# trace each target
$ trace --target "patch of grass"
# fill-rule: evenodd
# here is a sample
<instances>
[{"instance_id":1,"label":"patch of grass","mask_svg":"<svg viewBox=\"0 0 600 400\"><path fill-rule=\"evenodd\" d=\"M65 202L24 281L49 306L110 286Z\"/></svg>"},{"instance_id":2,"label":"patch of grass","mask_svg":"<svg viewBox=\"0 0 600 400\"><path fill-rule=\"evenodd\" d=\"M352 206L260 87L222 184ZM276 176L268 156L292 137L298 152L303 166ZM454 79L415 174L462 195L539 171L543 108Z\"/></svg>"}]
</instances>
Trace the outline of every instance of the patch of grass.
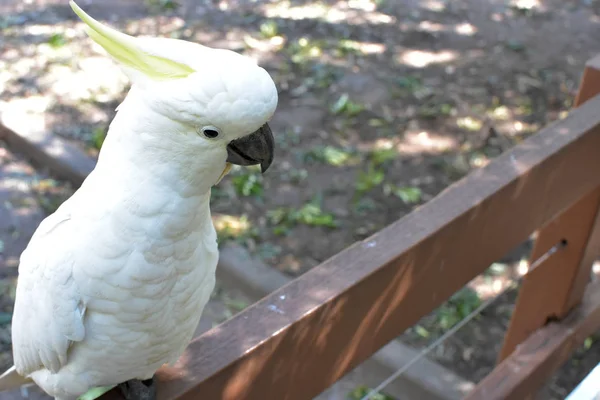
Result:
<instances>
[{"instance_id":1,"label":"patch of grass","mask_svg":"<svg viewBox=\"0 0 600 400\"><path fill-rule=\"evenodd\" d=\"M232 199L234 197L232 192L228 190L227 190L222 186L213 186L211 189L211 208L213 204L217 204L221 201L228 201Z\"/></svg>"},{"instance_id":2,"label":"patch of grass","mask_svg":"<svg viewBox=\"0 0 600 400\"><path fill-rule=\"evenodd\" d=\"M384 194L389 195L393 195L401 199L404 203L408 205L415 204L420 202L422 198L422 190L418 187L406 186L400 187L390 184L384 186Z\"/></svg>"},{"instance_id":3,"label":"patch of grass","mask_svg":"<svg viewBox=\"0 0 600 400\"><path fill-rule=\"evenodd\" d=\"M221 300L227 307L235 312L239 312L243 310L249 306L248 302L245 301L245 300L233 298L227 295L221 296Z\"/></svg>"},{"instance_id":4,"label":"patch of grass","mask_svg":"<svg viewBox=\"0 0 600 400\"><path fill-rule=\"evenodd\" d=\"M286 235L296 224L303 224L309 226L318 226L330 228L335 228L339 225L334 215L323 211L321 207L321 200L316 196L311 202L304 204L301 208L297 209L286 207L280 207L267 213L267 217L270 224L274 225L273 232L278 235Z\"/></svg>"},{"instance_id":5,"label":"patch of grass","mask_svg":"<svg viewBox=\"0 0 600 400\"><path fill-rule=\"evenodd\" d=\"M458 127L470 131L479 131L481 130L483 126L483 122L475 118L471 117L464 117L462 118L458 118L456 122Z\"/></svg>"},{"instance_id":6,"label":"patch of grass","mask_svg":"<svg viewBox=\"0 0 600 400\"><path fill-rule=\"evenodd\" d=\"M385 172L381 169L376 166L373 163L369 163L366 171L359 171L355 185L355 187L358 193L361 194L365 193L378 186L382 183L385 178Z\"/></svg>"},{"instance_id":7,"label":"patch of grass","mask_svg":"<svg viewBox=\"0 0 600 400\"><path fill-rule=\"evenodd\" d=\"M413 93L419 90L423 87L423 83L418 77L410 76L404 76L397 79L396 80L397 85L403 90L408 92Z\"/></svg>"},{"instance_id":8,"label":"patch of grass","mask_svg":"<svg viewBox=\"0 0 600 400\"><path fill-rule=\"evenodd\" d=\"M366 386L359 386L349 393L347 397L348 400L360 400L369 393L372 389ZM394 398L379 392L377 392L369 397L369 400L395 400Z\"/></svg>"},{"instance_id":9,"label":"patch of grass","mask_svg":"<svg viewBox=\"0 0 600 400\"><path fill-rule=\"evenodd\" d=\"M290 56L292 63L302 65L313 59L320 57L323 53L324 41L315 41L311 40L306 37L303 37L294 42L290 42L286 49L287 54Z\"/></svg>"},{"instance_id":10,"label":"patch of grass","mask_svg":"<svg viewBox=\"0 0 600 400\"><path fill-rule=\"evenodd\" d=\"M278 35L278 26L276 22L272 20L268 20L270 21L263 22L260 26L259 30L262 37L268 39L272 38Z\"/></svg>"},{"instance_id":11,"label":"patch of grass","mask_svg":"<svg viewBox=\"0 0 600 400\"><path fill-rule=\"evenodd\" d=\"M155 12L160 12L173 11L179 8L180 4L174 0L145 0L145 3L148 8Z\"/></svg>"},{"instance_id":12,"label":"patch of grass","mask_svg":"<svg viewBox=\"0 0 600 400\"><path fill-rule=\"evenodd\" d=\"M533 105L530 97L521 97L517 99L516 103L517 105L515 114L521 116L528 116L532 114L533 114Z\"/></svg>"},{"instance_id":13,"label":"patch of grass","mask_svg":"<svg viewBox=\"0 0 600 400\"><path fill-rule=\"evenodd\" d=\"M380 166L388 163L398 157L398 151L394 148L377 148L379 149L374 149L370 151L368 157L370 162L372 162L376 166Z\"/></svg>"},{"instance_id":14,"label":"patch of grass","mask_svg":"<svg viewBox=\"0 0 600 400\"><path fill-rule=\"evenodd\" d=\"M368 197L363 197L354 203L354 211L359 215L365 215L376 210L377 206L376 202L372 199Z\"/></svg>"},{"instance_id":15,"label":"patch of grass","mask_svg":"<svg viewBox=\"0 0 600 400\"><path fill-rule=\"evenodd\" d=\"M337 69L329 65L317 63L311 67L311 72L310 70L309 76L304 79L302 86L308 89L311 88L324 89L330 86L340 78L341 72Z\"/></svg>"},{"instance_id":16,"label":"patch of grass","mask_svg":"<svg viewBox=\"0 0 600 400\"><path fill-rule=\"evenodd\" d=\"M284 172L282 176L282 179L294 184L298 184L303 181L308 177L308 171L305 169L299 168L301 169L293 168L288 171Z\"/></svg>"},{"instance_id":17,"label":"patch of grass","mask_svg":"<svg viewBox=\"0 0 600 400\"><path fill-rule=\"evenodd\" d=\"M59 48L65 45L66 44L66 40L63 34L61 33L53 33L48 40L48 44L52 47L55 48Z\"/></svg>"},{"instance_id":18,"label":"patch of grass","mask_svg":"<svg viewBox=\"0 0 600 400\"><path fill-rule=\"evenodd\" d=\"M59 208L61 204L69 198L72 193L69 185L57 181L53 179L42 179L32 183L32 189L36 195L39 204L46 213L49 214L54 213Z\"/></svg>"},{"instance_id":19,"label":"patch of grass","mask_svg":"<svg viewBox=\"0 0 600 400\"><path fill-rule=\"evenodd\" d=\"M350 55L357 55L361 54L360 45L357 41L343 39L338 41L337 40L334 50L334 55L337 57L346 57Z\"/></svg>"},{"instance_id":20,"label":"patch of grass","mask_svg":"<svg viewBox=\"0 0 600 400\"><path fill-rule=\"evenodd\" d=\"M315 161L338 167L351 164L354 164L360 161L354 152L347 150L326 145L328 146L317 146L305 153L304 159L308 162L315 162Z\"/></svg>"},{"instance_id":21,"label":"patch of grass","mask_svg":"<svg viewBox=\"0 0 600 400\"><path fill-rule=\"evenodd\" d=\"M503 105L498 105L486 111L486 112L490 118L492 118L496 120L505 121L511 118L511 112L509 108Z\"/></svg>"},{"instance_id":22,"label":"patch of grass","mask_svg":"<svg viewBox=\"0 0 600 400\"><path fill-rule=\"evenodd\" d=\"M50 197L44 196L40 196L38 199L39 203L42 208L46 213L47 214L51 214L55 212L60 206L64 201L63 199L52 196Z\"/></svg>"},{"instance_id":23,"label":"patch of grass","mask_svg":"<svg viewBox=\"0 0 600 400\"><path fill-rule=\"evenodd\" d=\"M443 305L436 310L436 315L438 324L443 331L448 330L463 319L480 306L481 301L477 293L472 289L468 287L465 287L456 293Z\"/></svg>"},{"instance_id":24,"label":"patch of grass","mask_svg":"<svg viewBox=\"0 0 600 400\"><path fill-rule=\"evenodd\" d=\"M258 237L259 233L257 228L253 227L246 215L238 216L220 214L213 217L213 221L217 235L217 240L219 244L229 240L233 240L242 243L246 242L249 239L253 239Z\"/></svg>"},{"instance_id":25,"label":"patch of grass","mask_svg":"<svg viewBox=\"0 0 600 400\"><path fill-rule=\"evenodd\" d=\"M440 104L425 104L420 107L417 112L418 116L424 119L434 119L440 117L446 117L452 115L454 108L451 104L447 103L442 103Z\"/></svg>"},{"instance_id":26,"label":"patch of grass","mask_svg":"<svg viewBox=\"0 0 600 400\"><path fill-rule=\"evenodd\" d=\"M259 173L255 172L246 172L232 177L231 180L235 190L238 195L244 197L261 197L263 193L262 177Z\"/></svg>"},{"instance_id":27,"label":"patch of grass","mask_svg":"<svg viewBox=\"0 0 600 400\"><path fill-rule=\"evenodd\" d=\"M100 150L103 144L106 137L106 129L102 127L97 127L92 131L91 142L92 145L95 149Z\"/></svg>"},{"instance_id":28,"label":"patch of grass","mask_svg":"<svg viewBox=\"0 0 600 400\"><path fill-rule=\"evenodd\" d=\"M388 123L385 119L381 118L372 118L368 120L368 125L371 127L380 128L388 125Z\"/></svg>"},{"instance_id":29,"label":"patch of grass","mask_svg":"<svg viewBox=\"0 0 600 400\"><path fill-rule=\"evenodd\" d=\"M429 337L431 333L425 328L421 325L417 324L412 329L417 335L423 338L427 338Z\"/></svg>"},{"instance_id":30,"label":"patch of grass","mask_svg":"<svg viewBox=\"0 0 600 400\"><path fill-rule=\"evenodd\" d=\"M342 94L334 104L330 108L331 113L335 115L342 115L348 117L352 117L357 115L361 113L365 108L364 106L351 100L350 99L348 94Z\"/></svg>"}]
</instances>

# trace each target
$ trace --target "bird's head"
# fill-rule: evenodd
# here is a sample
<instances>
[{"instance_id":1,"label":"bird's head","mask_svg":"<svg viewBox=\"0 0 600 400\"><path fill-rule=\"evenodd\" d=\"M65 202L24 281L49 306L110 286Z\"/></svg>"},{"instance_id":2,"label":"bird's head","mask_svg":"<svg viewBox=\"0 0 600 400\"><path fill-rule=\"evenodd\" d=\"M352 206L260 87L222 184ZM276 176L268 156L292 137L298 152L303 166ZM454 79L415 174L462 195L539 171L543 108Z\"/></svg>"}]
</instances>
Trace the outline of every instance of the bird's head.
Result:
<instances>
[{"instance_id":1,"label":"bird's head","mask_svg":"<svg viewBox=\"0 0 600 400\"><path fill-rule=\"evenodd\" d=\"M171 135L167 142L194 148L210 149L231 164L244 165L260 165L264 173L273 161L274 140L268 122L274 113L277 105L278 97L275 85L268 73L251 59L229 50L211 48L187 41L167 38L156 38L132 37L100 23L85 13L73 0L69 4L85 24L88 35L116 60L133 83L132 90L143 103L144 111L160 115L160 129L166 130L165 134Z\"/></svg>"}]
</instances>

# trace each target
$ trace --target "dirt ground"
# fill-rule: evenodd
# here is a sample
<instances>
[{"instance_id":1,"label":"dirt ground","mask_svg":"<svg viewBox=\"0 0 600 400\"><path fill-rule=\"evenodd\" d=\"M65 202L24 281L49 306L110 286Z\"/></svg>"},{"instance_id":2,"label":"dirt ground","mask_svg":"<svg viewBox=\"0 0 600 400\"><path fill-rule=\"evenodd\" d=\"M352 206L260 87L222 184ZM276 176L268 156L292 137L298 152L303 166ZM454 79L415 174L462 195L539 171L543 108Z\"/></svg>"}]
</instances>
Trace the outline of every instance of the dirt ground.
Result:
<instances>
[{"instance_id":1,"label":"dirt ground","mask_svg":"<svg viewBox=\"0 0 600 400\"><path fill-rule=\"evenodd\" d=\"M218 222L220 241L237 240L270 265L296 277L355 241L363 239L428 200L455 181L553 121L563 117L570 108L585 61L600 51L600 1L392 0L304 1L81 0L79 4L95 17L133 34L166 35L239 51L257 59L272 75L280 91L280 104L271 125L278 141L275 165L263 176L254 169L237 169L214 190L212 209L223 216ZM50 129L96 155L115 109L126 93L127 82L116 66L93 46L65 1L0 1L0 114L20 113L39 119ZM430 356L470 380L478 381L492 369L516 297L514 289ZM498 289L500 284L514 281L519 261L528 254L526 245L498 263L449 302L401 337L414 346L425 346ZM549 396L561 400L600 359L600 341L592 337L549 384Z\"/></svg>"}]
</instances>

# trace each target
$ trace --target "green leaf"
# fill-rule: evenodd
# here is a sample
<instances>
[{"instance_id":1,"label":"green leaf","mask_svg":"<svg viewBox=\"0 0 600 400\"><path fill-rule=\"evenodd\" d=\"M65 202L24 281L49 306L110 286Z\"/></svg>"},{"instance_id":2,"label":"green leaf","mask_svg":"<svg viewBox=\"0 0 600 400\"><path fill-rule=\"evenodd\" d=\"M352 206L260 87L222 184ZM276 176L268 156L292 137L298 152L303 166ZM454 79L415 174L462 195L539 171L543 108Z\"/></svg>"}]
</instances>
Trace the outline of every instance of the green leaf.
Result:
<instances>
[{"instance_id":1,"label":"green leaf","mask_svg":"<svg viewBox=\"0 0 600 400\"><path fill-rule=\"evenodd\" d=\"M372 162L377 166L382 165L388 162L393 160L398 157L398 151L394 148L386 148L382 149L376 149L370 152L369 157Z\"/></svg>"},{"instance_id":2,"label":"green leaf","mask_svg":"<svg viewBox=\"0 0 600 400\"><path fill-rule=\"evenodd\" d=\"M278 27L276 22L272 20L264 22L260 26L260 32L263 37L268 39L277 36L278 32Z\"/></svg>"},{"instance_id":3,"label":"green leaf","mask_svg":"<svg viewBox=\"0 0 600 400\"><path fill-rule=\"evenodd\" d=\"M304 224L310 226L322 226L332 228L336 228L338 224L333 214L324 212L321 208L319 199L315 198L310 202L304 205L300 209L284 208L280 208L267 212L267 218L272 225L277 225L272 229L275 234L280 235L288 233L292 226L296 224Z\"/></svg>"},{"instance_id":4,"label":"green leaf","mask_svg":"<svg viewBox=\"0 0 600 400\"><path fill-rule=\"evenodd\" d=\"M232 182L236 191L238 195L246 197L251 196L261 197L263 193L262 180L260 175L254 173L250 173L232 177Z\"/></svg>"},{"instance_id":5,"label":"green leaf","mask_svg":"<svg viewBox=\"0 0 600 400\"><path fill-rule=\"evenodd\" d=\"M317 161L325 163L337 167L346 165L353 161L353 156L349 151L331 146L317 146L306 153L305 160L310 161Z\"/></svg>"},{"instance_id":6,"label":"green leaf","mask_svg":"<svg viewBox=\"0 0 600 400\"><path fill-rule=\"evenodd\" d=\"M412 204L420 202L422 197L422 192L420 188L416 187L399 187L394 190L394 195L398 197L406 204Z\"/></svg>"},{"instance_id":7,"label":"green leaf","mask_svg":"<svg viewBox=\"0 0 600 400\"><path fill-rule=\"evenodd\" d=\"M364 110L363 106L357 103L351 101L347 93L343 93L340 97L331 107L330 110L333 114L342 114L348 117L354 116L358 114Z\"/></svg>"},{"instance_id":8,"label":"green leaf","mask_svg":"<svg viewBox=\"0 0 600 400\"><path fill-rule=\"evenodd\" d=\"M227 307L231 308L236 311L241 311L248 307L249 304L243 300L237 299L233 299L226 297L223 300L223 301Z\"/></svg>"},{"instance_id":9,"label":"green leaf","mask_svg":"<svg viewBox=\"0 0 600 400\"><path fill-rule=\"evenodd\" d=\"M382 170L377 168L371 163L366 171L361 171L359 172L356 184L356 188L359 193L364 193L381 184L385 178L385 172Z\"/></svg>"},{"instance_id":10,"label":"green leaf","mask_svg":"<svg viewBox=\"0 0 600 400\"><path fill-rule=\"evenodd\" d=\"M420 336L424 338L428 338L430 335L429 331L420 325L416 325L414 328L416 333Z\"/></svg>"},{"instance_id":11,"label":"green leaf","mask_svg":"<svg viewBox=\"0 0 600 400\"><path fill-rule=\"evenodd\" d=\"M66 40L64 36L60 33L54 33L56 34L52 34L48 40L48 44L52 47L54 48L58 48L63 46L66 44Z\"/></svg>"},{"instance_id":12,"label":"green leaf","mask_svg":"<svg viewBox=\"0 0 600 400\"><path fill-rule=\"evenodd\" d=\"M359 214L359 215L363 215L373 211L377 209L377 205L375 201L373 199L366 197L361 197L356 203L355 201L354 208L355 212Z\"/></svg>"},{"instance_id":13,"label":"green leaf","mask_svg":"<svg viewBox=\"0 0 600 400\"><path fill-rule=\"evenodd\" d=\"M100 150L106 137L106 132L104 128L101 127L95 128L92 133L92 144L95 149Z\"/></svg>"},{"instance_id":14,"label":"green leaf","mask_svg":"<svg viewBox=\"0 0 600 400\"><path fill-rule=\"evenodd\" d=\"M410 76L404 76L406 77L401 77L397 79L397 83L401 88L406 89L412 92L413 92L419 89L423 86L421 81L419 78Z\"/></svg>"},{"instance_id":15,"label":"green leaf","mask_svg":"<svg viewBox=\"0 0 600 400\"><path fill-rule=\"evenodd\" d=\"M346 106L347 102L349 101L349 97L348 94L344 94L340 96L340 97L331 107L331 111L333 114L337 114L341 112Z\"/></svg>"},{"instance_id":16,"label":"green leaf","mask_svg":"<svg viewBox=\"0 0 600 400\"><path fill-rule=\"evenodd\" d=\"M347 397L350 400L360 400L370 393L371 389L366 386L359 386L349 393ZM393 398L381 393L377 392L374 394L369 396L369 400L394 400Z\"/></svg>"}]
</instances>

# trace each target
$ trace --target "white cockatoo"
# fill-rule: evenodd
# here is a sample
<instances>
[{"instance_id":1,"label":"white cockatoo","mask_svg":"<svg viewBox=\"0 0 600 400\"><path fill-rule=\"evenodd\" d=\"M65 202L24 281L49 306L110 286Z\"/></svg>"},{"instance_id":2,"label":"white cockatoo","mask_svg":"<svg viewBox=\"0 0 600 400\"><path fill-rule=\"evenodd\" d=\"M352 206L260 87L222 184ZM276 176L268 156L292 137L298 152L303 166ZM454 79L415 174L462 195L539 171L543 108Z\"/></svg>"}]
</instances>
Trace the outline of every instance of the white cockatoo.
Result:
<instances>
[{"instance_id":1,"label":"white cockatoo","mask_svg":"<svg viewBox=\"0 0 600 400\"><path fill-rule=\"evenodd\" d=\"M268 122L276 110L278 95L274 82L267 72L252 60L229 50L215 49L176 39L131 37L99 23L71 1L70 6L85 23L88 35L119 63L132 82L132 86L111 124L96 165L79 190L41 223L21 257L12 328L14 366L0 377L0 391L33 381L50 395L61 400L75 399L94 388L119 386L129 398L153 398L155 392L152 377L162 365L176 362L190 341L214 286L218 249L209 207L211 188L228 172L230 165L260 165L263 172L272 164L274 141Z\"/></svg>"}]
</instances>

